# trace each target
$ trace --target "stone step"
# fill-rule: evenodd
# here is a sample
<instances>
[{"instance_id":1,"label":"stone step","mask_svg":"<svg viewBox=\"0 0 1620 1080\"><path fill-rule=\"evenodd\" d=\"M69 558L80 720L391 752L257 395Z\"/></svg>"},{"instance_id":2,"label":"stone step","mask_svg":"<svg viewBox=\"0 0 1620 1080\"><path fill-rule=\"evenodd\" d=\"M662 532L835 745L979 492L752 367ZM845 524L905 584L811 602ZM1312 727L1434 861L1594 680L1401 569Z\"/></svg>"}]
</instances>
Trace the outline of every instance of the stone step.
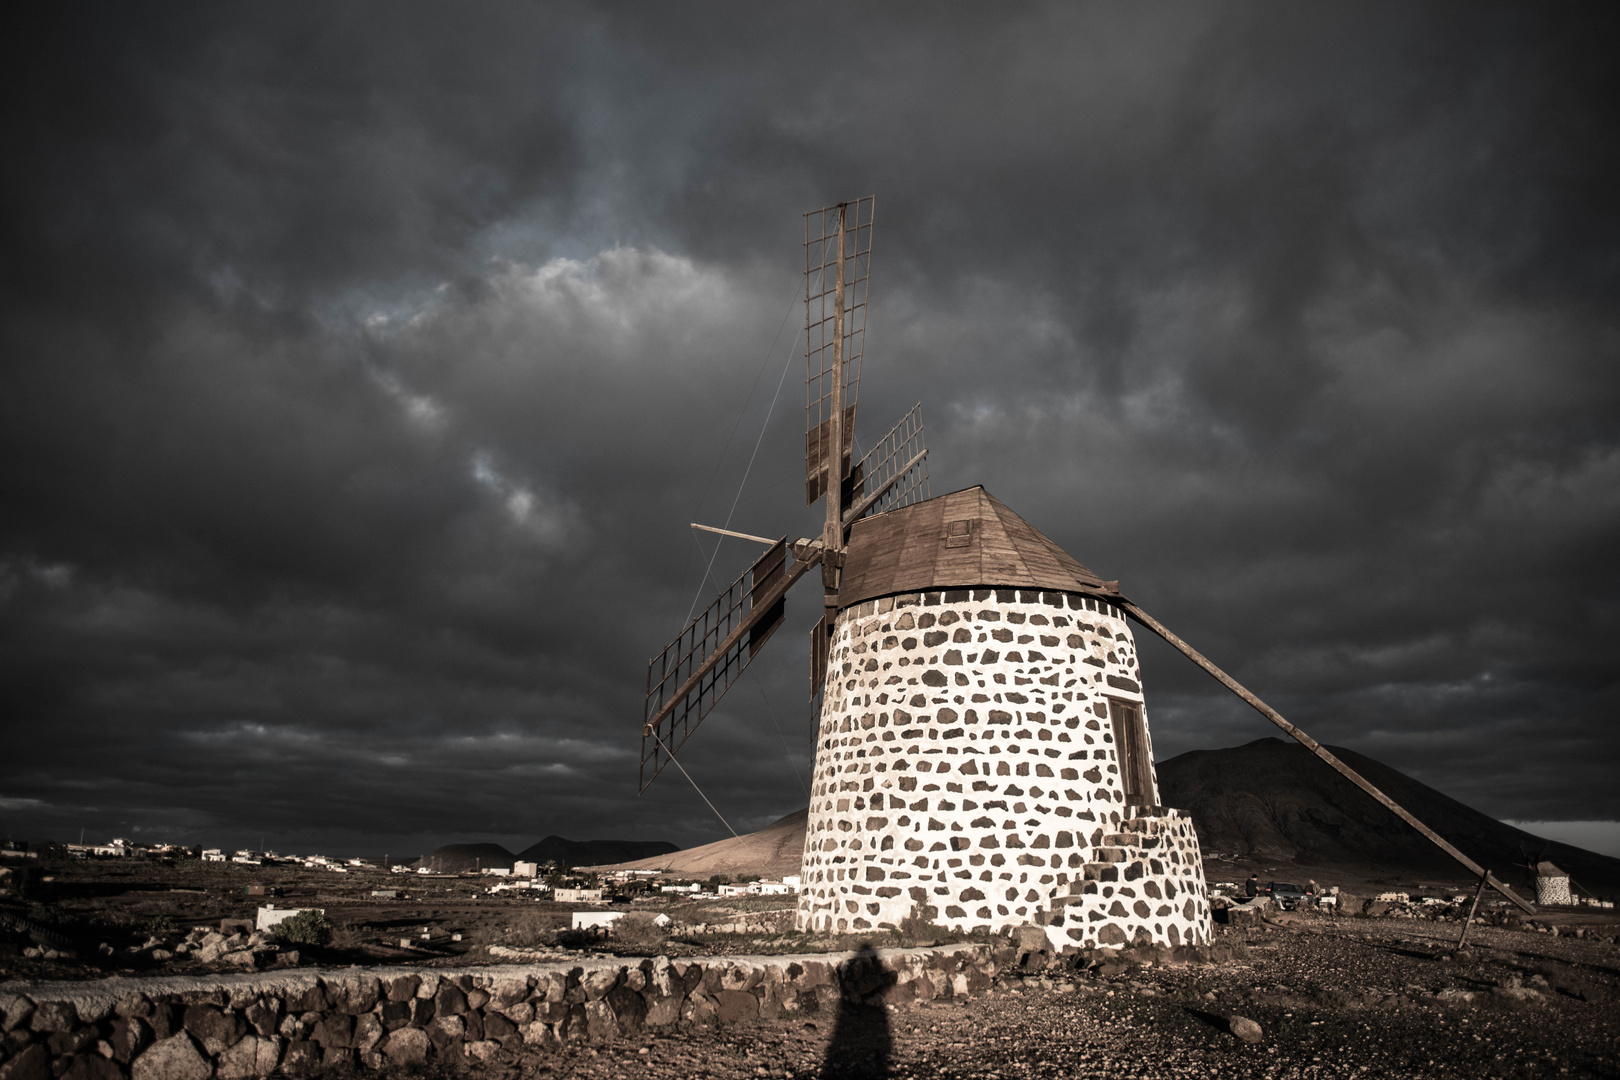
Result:
<instances>
[{"instance_id":1,"label":"stone step","mask_svg":"<svg viewBox=\"0 0 1620 1080\"><path fill-rule=\"evenodd\" d=\"M1143 838L1142 834L1133 832L1122 832L1111 834L1106 834L1103 839L1104 844L1122 847L1136 846L1142 842Z\"/></svg>"},{"instance_id":2,"label":"stone step","mask_svg":"<svg viewBox=\"0 0 1620 1080\"><path fill-rule=\"evenodd\" d=\"M1092 863L1115 863L1127 861L1130 854L1122 847L1104 845L1094 848L1092 853L1093 857Z\"/></svg>"}]
</instances>

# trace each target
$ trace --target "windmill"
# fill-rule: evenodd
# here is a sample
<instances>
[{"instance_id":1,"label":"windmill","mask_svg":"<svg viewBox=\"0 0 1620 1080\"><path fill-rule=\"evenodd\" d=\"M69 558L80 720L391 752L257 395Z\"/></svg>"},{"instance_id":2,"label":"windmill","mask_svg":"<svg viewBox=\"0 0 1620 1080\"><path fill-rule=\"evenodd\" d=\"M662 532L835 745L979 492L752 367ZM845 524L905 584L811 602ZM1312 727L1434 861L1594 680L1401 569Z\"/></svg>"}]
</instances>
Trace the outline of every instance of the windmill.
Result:
<instances>
[{"instance_id":1,"label":"windmill","mask_svg":"<svg viewBox=\"0 0 1620 1080\"><path fill-rule=\"evenodd\" d=\"M1160 805L1131 621L1155 633L1513 902L1533 908L1123 595L979 486L930 498L920 407L916 406L858 461L853 452L872 247L872 196L805 214L807 407L805 477L807 505L825 503L822 535L790 541L713 529L767 545L765 552L649 663L642 737L641 791L662 771L783 622L787 591L819 565L823 613L811 634L811 700L818 700L816 752L797 918L800 929L852 931L891 927L923 909L944 925L965 931L1041 925L1054 946L1198 943L1211 937L1210 914L1197 839L1190 818Z\"/></svg>"}]
</instances>

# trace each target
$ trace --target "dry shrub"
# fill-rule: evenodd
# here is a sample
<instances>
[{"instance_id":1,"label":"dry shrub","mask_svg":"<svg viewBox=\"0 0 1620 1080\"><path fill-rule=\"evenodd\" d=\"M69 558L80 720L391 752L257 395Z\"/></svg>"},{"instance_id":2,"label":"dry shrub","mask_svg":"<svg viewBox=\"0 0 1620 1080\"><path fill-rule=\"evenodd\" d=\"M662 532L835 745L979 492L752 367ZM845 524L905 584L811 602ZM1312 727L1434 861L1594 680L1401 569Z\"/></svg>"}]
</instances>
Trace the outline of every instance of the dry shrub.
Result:
<instances>
[{"instance_id":1,"label":"dry shrub","mask_svg":"<svg viewBox=\"0 0 1620 1080\"><path fill-rule=\"evenodd\" d=\"M665 928L657 924L654 915L640 912L627 914L615 921L610 932L611 939L622 945L633 947L652 947L660 945L667 941L669 936Z\"/></svg>"},{"instance_id":2,"label":"dry shrub","mask_svg":"<svg viewBox=\"0 0 1620 1080\"><path fill-rule=\"evenodd\" d=\"M909 945L924 943L931 944L944 940L949 936L949 931L935 922L937 911L936 907L920 904L914 904L910 912L900 923L897 929L898 936Z\"/></svg>"}]
</instances>

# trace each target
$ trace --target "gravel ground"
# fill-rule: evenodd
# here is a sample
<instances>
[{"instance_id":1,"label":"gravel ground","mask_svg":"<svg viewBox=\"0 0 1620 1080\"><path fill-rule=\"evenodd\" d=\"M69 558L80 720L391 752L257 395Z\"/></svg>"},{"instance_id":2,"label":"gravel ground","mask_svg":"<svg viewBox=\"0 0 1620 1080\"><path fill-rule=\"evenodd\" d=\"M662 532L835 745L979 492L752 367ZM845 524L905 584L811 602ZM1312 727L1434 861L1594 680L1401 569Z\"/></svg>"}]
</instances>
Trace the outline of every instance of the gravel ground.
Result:
<instances>
[{"instance_id":1,"label":"gravel ground","mask_svg":"<svg viewBox=\"0 0 1620 1080\"><path fill-rule=\"evenodd\" d=\"M944 1078L1107 1077L1111 1079L1197 1077L1513 1077L1620 1076L1620 951L1613 944L1494 929L1476 930L1469 956L1449 958L1455 928L1390 920L1306 919L1225 939L1248 943L1242 960L1216 966L1168 967L1121 964L1010 977L984 999L890 1007L846 1007L842 1013L653 1035L603 1046L535 1050L459 1070L459 1075L506 1080L522 1077L891 1077ZM1260 1041L1245 1043L1230 1033L1233 1014L1258 1022Z\"/></svg>"}]
</instances>

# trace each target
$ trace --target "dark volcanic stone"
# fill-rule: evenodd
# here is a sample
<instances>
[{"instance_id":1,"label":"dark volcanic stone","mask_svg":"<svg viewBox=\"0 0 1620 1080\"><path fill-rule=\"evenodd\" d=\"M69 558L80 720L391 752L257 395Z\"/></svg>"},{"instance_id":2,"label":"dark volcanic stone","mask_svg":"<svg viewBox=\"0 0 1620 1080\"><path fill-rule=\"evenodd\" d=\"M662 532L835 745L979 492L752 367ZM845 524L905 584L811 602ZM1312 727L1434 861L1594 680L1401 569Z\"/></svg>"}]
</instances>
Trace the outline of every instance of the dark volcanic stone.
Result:
<instances>
[{"instance_id":1,"label":"dark volcanic stone","mask_svg":"<svg viewBox=\"0 0 1620 1080\"><path fill-rule=\"evenodd\" d=\"M244 1022L233 1013L227 1014L217 1007L205 1005L194 1005L186 1008L183 1023L185 1030L195 1037L210 1055L218 1055L235 1043L243 1033Z\"/></svg>"},{"instance_id":2,"label":"dark volcanic stone","mask_svg":"<svg viewBox=\"0 0 1620 1080\"><path fill-rule=\"evenodd\" d=\"M61 1076L61 1080L123 1080L123 1070L113 1061L97 1053L79 1053L71 1058Z\"/></svg>"},{"instance_id":3,"label":"dark volcanic stone","mask_svg":"<svg viewBox=\"0 0 1620 1080\"><path fill-rule=\"evenodd\" d=\"M385 981L386 996L390 1002L409 1002L414 1000L421 983L420 977L415 975L410 975L392 978Z\"/></svg>"},{"instance_id":4,"label":"dark volcanic stone","mask_svg":"<svg viewBox=\"0 0 1620 1080\"><path fill-rule=\"evenodd\" d=\"M32 1015L30 1022L31 1029L38 1032L61 1032L71 1030L78 1022L77 1011L71 1003L61 1002L45 1002L37 1006Z\"/></svg>"},{"instance_id":5,"label":"dark volcanic stone","mask_svg":"<svg viewBox=\"0 0 1620 1080\"><path fill-rule=\"evenodd\" d=\"M467 999L465 993L455 985L443 984L439 989L434 1000L435 1016L459 1016L467 1011Z\"/></svg>"},{"instance_id":6,"label":"dark volcanic stone","mask_svg":"<svg viewBox=\"0 0 1620 1080\"><path fill-rule=\"evenodd\" d=\"M50 1053L43 1044L37 1043L31 1045L0 1067L0 1080L52 1080Z\"/></svg>"}]
</instances>

